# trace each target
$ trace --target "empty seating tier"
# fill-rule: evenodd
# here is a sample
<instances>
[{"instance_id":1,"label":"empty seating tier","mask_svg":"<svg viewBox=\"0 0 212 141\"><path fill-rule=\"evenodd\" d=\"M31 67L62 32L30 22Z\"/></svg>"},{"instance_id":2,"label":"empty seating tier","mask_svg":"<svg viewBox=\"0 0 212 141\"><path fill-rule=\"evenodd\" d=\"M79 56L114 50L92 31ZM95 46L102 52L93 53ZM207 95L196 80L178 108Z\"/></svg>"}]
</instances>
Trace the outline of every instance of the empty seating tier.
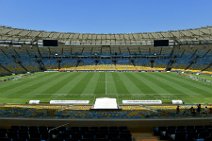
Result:
<instances>
[{"instance_id":1,"label":"empty seating tier","mask_svg":"<svg viewBox=\"0 0 212 141\"><path fill-rule=\"evenodd\" d=\"M167 127L158 127L154 128L154 135L159 136L161 140L178 141L212 141L212 126L169 126Z\"/></svg>"},{"instance_id":2,"label":"empty seating tier","mask_svg":"<svg viewBox=\"0 0 212 141\"><path fill-rule=\"evenodd\" d=\"M3 141L131 141L132 139L131 133L127 127L60 127L52 127L38 126L40 127L34 126L29 127L25 126L13 126L7 129L0 129L0 140Z\"/></svg>"}]
</instances>

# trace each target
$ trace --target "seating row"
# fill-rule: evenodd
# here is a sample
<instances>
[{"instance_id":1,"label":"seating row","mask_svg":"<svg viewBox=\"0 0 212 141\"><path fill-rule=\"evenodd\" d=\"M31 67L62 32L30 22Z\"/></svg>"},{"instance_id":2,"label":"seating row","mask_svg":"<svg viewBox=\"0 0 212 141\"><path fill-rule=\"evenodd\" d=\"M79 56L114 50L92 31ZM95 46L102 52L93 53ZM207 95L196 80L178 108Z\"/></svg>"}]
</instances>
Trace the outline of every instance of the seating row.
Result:
<instances>
[{"instance_id":1,"label":"seating row","mask_svg":"<svg viewBox=\"0 0 212 141\"><path fill-rule=\"evenodd\" d=\"M132 137L131 133L127 127L63 127L65 126L52 127L38 126L40 127L34 126L29 127L25 126L13 126L8 129L0 129L0 140L3 141L131 141Z\"/></svg>"}]
</instances>

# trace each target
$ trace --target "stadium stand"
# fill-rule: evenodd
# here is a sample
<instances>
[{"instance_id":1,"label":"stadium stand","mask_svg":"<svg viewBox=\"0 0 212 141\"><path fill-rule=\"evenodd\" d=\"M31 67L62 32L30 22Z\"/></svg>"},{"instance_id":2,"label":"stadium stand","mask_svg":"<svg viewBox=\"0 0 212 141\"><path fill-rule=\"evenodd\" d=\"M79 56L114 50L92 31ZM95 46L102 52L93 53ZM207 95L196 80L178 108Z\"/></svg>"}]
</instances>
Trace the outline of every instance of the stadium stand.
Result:
<instances>
[{"instance_id":1,"label":"stadium stand","mask_svg":"<svg viewBox=\"0 0 212 141\"><path fill-rule=\"evenodd\" d=\"M37 126L13 126L7 129L0 129L0 140L3 141L15 140L16 141L48 141L70 141L68 140L75 141L131 141L132 139L131 133L127 127L62 127L55 127Z\"/></svg>"},{"instance_id":2,"label":"stadium stand","mask_svg":"<svg viewBox=\"0 0 212 141\"><path fill-rule=\"evenodd\" d=\"M1 47L1 69L7 72L19 73L28 72L34 72L49 69L54 69L69 68L72 70L134 70L142 70L142 67L155 68L164 68L164 70L167 68L183 69L185 70L189 69L194 70L211 70L211 50L208 46L208 48L195 47L191 48L187 47L179 48L176 47L172 54L170 52L170 48L167 49L159 48L165 50L160 52L155 53L146 52L142 51L140 55L132 55L120 54L118 55L126 57L121 59L121 58L117 56L113 56L112 54L108 54L110 56L103 56L107 54L96 56L94 59L91 52L87 52L85 56L73 55L78 53L76 52L71 55L64 54L59 54L60 51L53 48L43 48L31 47L33 48L25 47ZM67 50L67 47L61 49ZM3 69L5 66L8 70ZM174 57L170 57L171 54Z\"/></svg>"},{"instance_id":3,"label":"stadium stand","mask_svg":"<svg viewBox=\"0 0 212 141\"><path fill-rule=\"evenodd\" d=\"M167 127L157 127L153 129L154 131L154 135L159 136L161 140L179 141L211 141L212 139L212 126L169 126Z\"/></svg>"},{"instance_id":4,"label":"stadium stand","mask_svg":"<svg viewBox=\"0 0 212 141\"><path fill-rule=\"evenodd\" d=\"M164 68L164 70L179 69L190 70L211 71L211 42L209 38L208 40L201 38L210 36L210 31L211 27L205 27L197 29L163 32L158 33L156 32L150 35L154 37L153 39L147 38L149 33L127 34L123 36L118 34L113 37L113 34L103 35L95 35L98 40L94 40L93 37L88 35L88 40L83 39L82 36L73 36L74 39L70 39L71 41L68 46L61 39L59 47L41 47L40 43L30 43L31 39L24 36L25 30L21 30L20 42L16 42L12 41L13 37L15 38L16 29L1 26L0 28L2 37L6 31L10 30L11 37L1 41L1 51L0 49L1 57L1 69L6 71L0 75L7 73L17 73L41 71L51 69L55 69L70 68L70 70L98 70L104 69L108 70L112 69L117 70L140 70L140 66L154 68ZM154 47L152 41L155 39L159 39L163 37L170 38L170 46L166 47ZM45 37L38 34L35 38L41 40ZM198 33L199 40L195 39ZM171 40L176 37L179 40ZM96 65L96 69L89 66L93 66ZM40 32L31 30L30 32ZM67 33L57 33L62 35ZM110 37L110 41L106 39ZM182 33L179 36L178 32ZM9 69L7 71L3 68ZM116 66L110 66L111 64ZM52 37L51 39L56 39Z\"/></svg>"}]
</instances>

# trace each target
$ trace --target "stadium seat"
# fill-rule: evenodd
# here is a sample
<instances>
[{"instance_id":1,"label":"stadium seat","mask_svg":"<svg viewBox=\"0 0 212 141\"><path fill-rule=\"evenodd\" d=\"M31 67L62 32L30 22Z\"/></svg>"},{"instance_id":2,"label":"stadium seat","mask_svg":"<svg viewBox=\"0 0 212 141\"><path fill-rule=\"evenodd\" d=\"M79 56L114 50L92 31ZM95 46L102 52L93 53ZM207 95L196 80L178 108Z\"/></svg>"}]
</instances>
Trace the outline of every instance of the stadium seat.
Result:
<instances>
[{"instance_id":1,"label":"stadium seat","mask_svg":"<svg viewBox=\"0 0 212 141\"><path fill-rule=\"evenodd\" d=\"M174 127L175 126L171 127L158 127L153 129L154 135L159 136L161 140L179 141L205 141L211 139L212 133L212 127L210 126L180 126Z\"/></svg>"},{"instance_id":2,"label":"stadium seat","mask_svg":"<svg viewBox=\"0 0 212 141\"><path fill-rule=\"evenodd\" d=\"M132 141L132 136L128 128L126 127L58 127L60 128L54 127L48 127L38 126L40 127L32 126L28 126L30 127L24 126L13 126L8 129L0 129L0 140L3 141L48 141L70 141L68 140L75 141Z\"/></svg>"}]
</instances>

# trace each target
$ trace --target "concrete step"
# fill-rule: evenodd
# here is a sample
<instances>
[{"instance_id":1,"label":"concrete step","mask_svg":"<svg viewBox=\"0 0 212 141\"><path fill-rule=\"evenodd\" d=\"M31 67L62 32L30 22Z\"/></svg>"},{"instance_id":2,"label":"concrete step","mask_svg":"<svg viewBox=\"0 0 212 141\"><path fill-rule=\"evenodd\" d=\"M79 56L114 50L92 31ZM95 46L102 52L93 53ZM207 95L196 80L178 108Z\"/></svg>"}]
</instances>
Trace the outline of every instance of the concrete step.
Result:
<instances>
[{"instance_id":1,"label":"concrete step","mask_svg":"<svg viewBox=\"0 0 212 141\"><path fill-rule=\"evenodd\" d=\"M151 133L132 133L133 137L134 137L135 141L161 141L158 139L159 138L155 136Z\"/></svg>"}]
</instances>

